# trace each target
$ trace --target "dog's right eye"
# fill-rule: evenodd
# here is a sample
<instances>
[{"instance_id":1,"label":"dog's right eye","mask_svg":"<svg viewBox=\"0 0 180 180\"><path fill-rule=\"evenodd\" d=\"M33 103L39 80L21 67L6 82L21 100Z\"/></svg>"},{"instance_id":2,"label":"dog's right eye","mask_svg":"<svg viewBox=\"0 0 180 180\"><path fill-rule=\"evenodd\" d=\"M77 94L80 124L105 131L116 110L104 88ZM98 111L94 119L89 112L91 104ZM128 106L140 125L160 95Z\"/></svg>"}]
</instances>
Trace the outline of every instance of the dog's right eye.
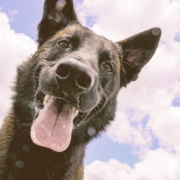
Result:
<instances>
[{"instance_id":1,"label":"dog's right eye","mask_svg":"<svg viewBox=\"0 0 180 180\"><path fill-rule=\"evenodd\" d=\"M69 46L69 42L62 40L64 41L59 41L58 44L61 48L68 48Z\"/></svg>"},{"instance_id":2,"label":"dog's right eye","mask_svg":"<svg viewBox=\"0 0 180 180\"><path fill-rule=\"evenodd\" d=\"M103 66L106 71L109 72L113 72L113 68L111 64L109 63L105 63Z\"/></svg>"}]
</instances>

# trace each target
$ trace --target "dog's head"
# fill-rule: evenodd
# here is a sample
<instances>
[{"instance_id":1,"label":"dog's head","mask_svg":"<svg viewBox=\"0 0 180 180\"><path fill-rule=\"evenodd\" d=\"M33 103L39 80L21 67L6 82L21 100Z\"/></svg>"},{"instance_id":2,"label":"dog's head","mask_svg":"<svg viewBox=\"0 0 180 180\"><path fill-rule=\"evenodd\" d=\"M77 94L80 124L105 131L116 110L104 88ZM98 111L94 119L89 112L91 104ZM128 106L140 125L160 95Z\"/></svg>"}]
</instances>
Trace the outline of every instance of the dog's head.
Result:
<instances>
[{"instance_id":1,"label":"dog's head","mask_svg":"<svg viewBox=\"0 0 180 180\"><path fill-rule=\"evenodd\" d=\"M154 28L143 32L119 42L113 42L103 37L96 34L89 29L81 25L77 20L71 0L62 0L54 1L46 0L44 8L43 18L38 27L39 33L39 47L33 58L37 64L33 73L35 81L35 86L36 116L31 129L31 136L33 141L38 145L46 147L59 152L66 150L71 142L71 135L81 127L90 122L95 116L99 116L100 113L105 110L108 118L108 114L114 114L115 110L107 106L108 103L115 99L120 88L137 79L138 75L142 68L150 59L156 50L160 37L161 32L159 28Z\"/></svg>"}]
</instances>

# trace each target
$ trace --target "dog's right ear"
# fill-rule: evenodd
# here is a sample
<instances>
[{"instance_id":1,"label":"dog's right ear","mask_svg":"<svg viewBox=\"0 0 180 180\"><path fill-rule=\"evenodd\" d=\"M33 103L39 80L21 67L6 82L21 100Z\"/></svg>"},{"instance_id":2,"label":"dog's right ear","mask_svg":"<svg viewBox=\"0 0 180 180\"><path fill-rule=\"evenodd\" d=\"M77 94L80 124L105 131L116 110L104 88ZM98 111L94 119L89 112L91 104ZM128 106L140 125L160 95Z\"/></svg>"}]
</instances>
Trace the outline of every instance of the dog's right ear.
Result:
<instances>
[{"instance_id":1,"label":"dog's right ear","mask_svg":"<svg viewBox=\"0 0 180 180\"><path fill-rule=\"evenodd\" d=\"M45 0L44 7L43 17L38 26L38 38L39 46L40 46L47 40L52 36L59 30L63 28L73 21L78 21L77 18L76 14L74 9L73 0Z\"/></svg>"},{"instance_id":2,"label":"dog's right ear","mask_svg":"<svg viewBox=\"0 0 180 180\"><path fill-rule=\"evenodd\" d=\"M126 39L117 43L122 47L123 54L122 61L122 68L121 83L121 87L126 85L132 81L135 81L138 77L138 75L143 67L147 64L154 54L158 46L159 41L161 36L161 29L159 28L153 28L137 34Z\"/></svg>"}]
</instances>

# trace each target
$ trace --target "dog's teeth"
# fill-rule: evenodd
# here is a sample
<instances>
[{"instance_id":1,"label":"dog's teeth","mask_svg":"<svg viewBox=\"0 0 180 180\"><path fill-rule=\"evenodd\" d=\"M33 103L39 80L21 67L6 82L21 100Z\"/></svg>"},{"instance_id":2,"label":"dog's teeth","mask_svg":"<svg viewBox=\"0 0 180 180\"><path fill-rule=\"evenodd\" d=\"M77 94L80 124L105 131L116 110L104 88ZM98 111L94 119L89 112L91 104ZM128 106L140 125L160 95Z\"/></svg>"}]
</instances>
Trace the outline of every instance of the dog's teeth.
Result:
<instances>
[{"instance_id":1,"label":"dog's teeth","mask_svg":"<svg viewBox=\"0 0 180 180\"><path fill-rule=\"evenodd\" d=\"M77 117L79 113L79 110L75 109L74 112L74 117Z\"/></svg>"},{"instance_id":2,"label":"dog's teeth","mask_svg":"<svg viewBox=\"0 0 180 180\"><path fill-rule=\"evenodd\" d=\"M43 105L46 105L51 97L50 95L46 95L44 98Z\"/></svg>"}]
</instances>

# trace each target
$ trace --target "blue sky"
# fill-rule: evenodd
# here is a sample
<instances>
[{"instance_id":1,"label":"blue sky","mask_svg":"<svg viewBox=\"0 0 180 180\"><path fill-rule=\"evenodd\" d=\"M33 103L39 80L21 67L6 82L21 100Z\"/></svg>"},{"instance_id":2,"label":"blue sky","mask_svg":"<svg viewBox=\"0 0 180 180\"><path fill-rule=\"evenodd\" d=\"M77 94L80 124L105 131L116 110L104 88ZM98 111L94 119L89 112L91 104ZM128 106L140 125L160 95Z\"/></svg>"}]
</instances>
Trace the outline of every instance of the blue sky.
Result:
<instances>
[{"instance_id":1,"label":"blue sky","mask_svg":"<svg viewBox=\"0 0 180 180\"><path fill-rule=\"evenodd\" d=\"M42 0L38 0L38 4L36 0L29 1L15 0L9 0L5 1L1 0L0 3L0 7L2 7L2 9L1 11L6 13L10 19L13 19L10 22L11 28L15 30L18 33L23 33L27 35L35 40L37 39L37 31L36 27L42 16L43 9L43 5L44 1ZM19 13L12 15L12 12L14 12L16 11Z\"/></svg>"},{"instance_id":2,"label":"blue sky","mask_svg":"<svg viewBox=\"0 0 180 180\"><path fill-rule=\"evenodd\" d=\"M179 146L180 137L180 77L180 0L158 0L154 1L148 0L144 1L134 0L114 0L113 2L108 0L97 0L95 4L93 0L75 0L76 6L80 21L88 26L97 33L115 41L119 40L153 27L160 27L163 33L159 47L155 55L141 73L137 81L129 85L126 89L122 89L118 97L118 103L116 116L115 120L104 134L91 142L88 146L85 159L86 169L86 173L85 180L91 180L100 177L104 180L109 180L109 173L114 180L119 180L117 174L123 179L132 180L146 179L147 180L159 180L157 176L164 180L179 180L180 174L180 144ZM44 0L37 0L27 1L17 0L0 0L1 12L4 12L8 17L11 30L15 31L14 35L7 30L9 37L14 40L16 36L20 39L22 38L22 44L28 42L33 44L34 42L29 39L24 39L16 33L22 33L36 41L37 37L37 32L36 27L41 18ZM3 72L6 66L5 62L8 54L10 60L13 59L12 66L14 69L7 72L15 71L15 65L21 61L14 63L15 59L26 57L23 53L20 46L15 52L12 50L14 41L10 44L7 43L7 37L3 39L4 34L1 35L1 23L0 25L0 47L5 49L0 55L1 63L0 72ZM5 102L0 107L0 118L7 110L6 106L11 102L5 100L7 88L11 84L3 83L1 79L0 90L1 88L0 98L1 102ZM27 55L31 54L31 50L27 50ZM98 163L93 162L98 159Z\"/></svg>"}]
</instances>

